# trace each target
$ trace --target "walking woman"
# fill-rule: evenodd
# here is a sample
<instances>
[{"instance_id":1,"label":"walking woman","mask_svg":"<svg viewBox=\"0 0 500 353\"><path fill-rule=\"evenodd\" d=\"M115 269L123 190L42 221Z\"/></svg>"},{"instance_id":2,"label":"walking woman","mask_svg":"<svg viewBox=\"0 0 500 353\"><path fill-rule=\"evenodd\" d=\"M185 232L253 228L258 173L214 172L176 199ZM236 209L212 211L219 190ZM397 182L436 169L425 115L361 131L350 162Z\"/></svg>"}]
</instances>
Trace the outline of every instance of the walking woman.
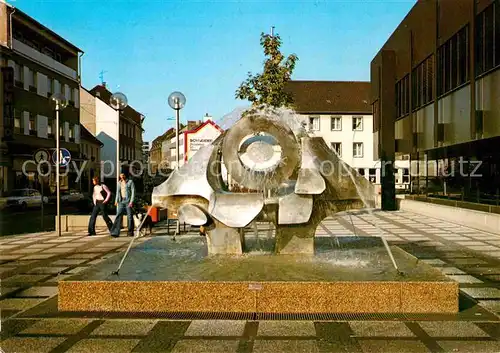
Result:
<instances>
[{"instance_id":1,"label":"walking woman","mask_svg":"<svg viewBox=\"0 0 500 353\"><path fill-rule=\"evenodd\" d=\"M106 205L110 199L111 193L107 186L100 183L99 179L97 176L92 179L94 185L92 199L93 197L93 208L88 227L88 235L91 236L96 235L95 230L95 225L98 214L102 211L102 216L109 230L111 230L112 224L113 224L107 213L106 209Z\"/></svg>"}]
</instances>

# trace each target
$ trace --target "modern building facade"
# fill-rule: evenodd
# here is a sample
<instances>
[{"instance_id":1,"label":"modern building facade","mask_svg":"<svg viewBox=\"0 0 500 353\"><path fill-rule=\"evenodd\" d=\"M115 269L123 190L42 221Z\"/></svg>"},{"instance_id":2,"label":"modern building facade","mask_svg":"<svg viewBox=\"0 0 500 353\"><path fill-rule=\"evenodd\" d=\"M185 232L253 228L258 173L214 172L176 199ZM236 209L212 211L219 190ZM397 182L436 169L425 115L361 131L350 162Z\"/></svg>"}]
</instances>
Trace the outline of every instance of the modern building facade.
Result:
<instances>
[{"instance_id":1,"label":"modern building facade","mask_svg":"<svg viewBox=\"0 0 500 353\"><path fill-rule=\"evenodd\" d=\"M50 153L55 147L55 134L60 133L61 147L69 150L77 164L81 162L78 158L80 150L79 99L80 75L80 58L83 53L79 48L15 7L0 1L0 114L2 118L0 122L0 133L2 140L0 144L0 194L16 188L40 188L40 183L49 184L52 177L40 177L34 164L25 162L32 160L35 152L39 149L45 149ZM50 98L55 93L63 93L70 104L61 112L59 132L55 129L55 107ZM72 163L69 174L62 173L62 189L76 187L76 174Z\"/></svg>"},{"instance_id":2,"label":"modern building facade","mask_svg":"<svg viewBox=\"0 0 500 353\"><path fill-rule=\"evenodd\" d=\"M106 85L98 85L89 91L83 88L80 93L81 109L80 114L81 124L86 127L88 131L100 140L103 144L101 152L101 160L103 167L102 171L108 178L116 178L116 143L119 142L119 159L121 164L127 165L134 161L142 161L143 156L142 145L143 147L142 135L143 131L142 124L144 116L128 105L120 114L108 104L112 93L107 90Z\"/></svg>"},{"instance_id":3,"label":"modern building facade","mask_svg":"<svg viewBox=\"0 0 500 353\"><path fill-rule=\"evenodd\" d=\"M375 157L373 147L373 120L370 103L369 105L371 82L308 81L289 81L287 88L294 98L294 109L298 114L307 116L310 130L314 135L322 137L325 141L341 158L345 162L354 168L362 175L373 183L380 184L381 180L381 171L380 161ZM396 183L403 190L409 182L408 170L409 166L407 161L397 162Z\"/></svg>"},{"instance_id":4,"label":"modern building facade","mask_svg":"<svg viewBox=\"0 0 500 353\"><path fill-rule=\"evenodd\" d=\"M375 137L374 142L375 156L389 162L403 158L411 158L412 193L457 199L481 203L498 202L500 185L500 4L497 0L468 0L458 1L436 0L419 0L373 59L371 65L371 96L369 101L373 108ZM394 200L393 188L388 177L381 202L391 208Z\"/></svg>"}]
</instances>

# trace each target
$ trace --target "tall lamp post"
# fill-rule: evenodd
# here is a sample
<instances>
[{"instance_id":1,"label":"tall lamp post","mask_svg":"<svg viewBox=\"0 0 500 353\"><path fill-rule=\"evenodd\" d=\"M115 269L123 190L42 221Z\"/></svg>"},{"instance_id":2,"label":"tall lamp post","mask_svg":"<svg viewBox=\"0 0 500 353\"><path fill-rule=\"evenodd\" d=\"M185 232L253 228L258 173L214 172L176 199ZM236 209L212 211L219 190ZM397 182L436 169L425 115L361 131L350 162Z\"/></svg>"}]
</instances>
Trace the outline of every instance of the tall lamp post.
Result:
<instances>
[{"instance_id":1,"label":"tall lamp post","mask_svg":"<svg viewBox=\"0 0 500 353\"><path fill-rule=\"evenodd\" d=\"M117 112L116 143L116 176L117 186L118 188L119 177L120 172L119 167L120 169L119 150L119 121L121 112L127 107L128 101L126 95L120 92L117 92L111 95L110 102L111 107L115 109Z\"/></svg>"},{"instance_id":2,"label":"tall lamp post","mask_svg":"<svg viewBox=\"0 0 500 353\"><path fill-rule=\"evenodd\" d=\"M60 202L60 166L61 162L60 147L60 121L59 117L60 115L60 111L67 107L68 103L64 95L60 93L57 93L51 96L51 101L55 104L56 120L56 154L57 158L56 163L56 188L57 220L57 232L58 236L61 236L61 225Z\"/></svg>"},{"instance_id":3,"label":"tall lamp post","mask_svg":"<svg viewBox=\"0 0 500 353\"><path fill-rule=\"evenodd\" d=\"M168 103L170 107L176 111L176 169L180 168L179 167L179 130L180 110L185 106L186 100L185 96L181 92L175 91L170 94L168 98ZM178 235L180 232L180 223L178 218L176 231Z\"/></svg>"}]
</instances>

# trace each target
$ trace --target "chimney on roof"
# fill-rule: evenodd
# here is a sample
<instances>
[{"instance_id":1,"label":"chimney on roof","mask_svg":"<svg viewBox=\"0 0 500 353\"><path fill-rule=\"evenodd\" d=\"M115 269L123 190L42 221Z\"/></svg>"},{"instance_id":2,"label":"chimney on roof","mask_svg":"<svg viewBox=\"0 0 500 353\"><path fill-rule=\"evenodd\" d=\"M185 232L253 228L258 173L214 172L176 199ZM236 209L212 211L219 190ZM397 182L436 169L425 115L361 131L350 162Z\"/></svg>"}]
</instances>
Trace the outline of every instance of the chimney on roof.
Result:
<instances>
[{"instance_id":1,"label":"chimney on roof","mask_svg":"<svg viewBox=\"0 0 500 353\"><path fill-rule=\"evenodd\" d=\"M192 130L196 128L199 124L199 122L197 121L188 121L187 124L187 130Z\"/></svg>"},{"instance_id":2,"label":"chimney on roof","mask_svg":"<svg viewBox=\"0 0 500 353\"><path fill-rule=\"evenodd\" d=\"M205 122L209 120L213 120L213 118L214 117L210 116L207 112L203 118L203 122Z\"/></svg>"},{"instance_id":3,"label":"chimney on roof","mask_svg":"<svg viewBox=\"0 0 500 353\"><path fill-rule=\"evenodd\" d=\"M106 88L106 82L103 81L101 85L105 88Z\"/></svg>"}]
</instances>

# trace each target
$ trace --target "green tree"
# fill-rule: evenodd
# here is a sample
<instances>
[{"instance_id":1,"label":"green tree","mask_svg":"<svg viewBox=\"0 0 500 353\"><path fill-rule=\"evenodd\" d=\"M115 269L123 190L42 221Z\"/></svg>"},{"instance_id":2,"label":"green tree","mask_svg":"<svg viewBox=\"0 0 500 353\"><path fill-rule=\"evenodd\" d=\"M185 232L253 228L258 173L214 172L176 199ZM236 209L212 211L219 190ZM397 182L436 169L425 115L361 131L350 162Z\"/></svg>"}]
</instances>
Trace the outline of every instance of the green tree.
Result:
<instances>
[{"instance_id":1,"label":"green tree","mask_svg":"<svg viewBox=\"0 0 500 353\"><path fill-rule=\"evenodd\" d=\"M286 83L289 81L298 59L297 55L293 54L289 55L286 59L280 50L282 42L279 35L272 35L261 33L260 43L264 50L265 58L263 72L259 74L253 75L250 71L247 78L239 87L236 91L235 96L238 99L247 100L251 102L254 107L262 105L266 105L274 107L289 107L293 102L293 98L291 94L285 91Z\"/></svg>"}]
</instances>

